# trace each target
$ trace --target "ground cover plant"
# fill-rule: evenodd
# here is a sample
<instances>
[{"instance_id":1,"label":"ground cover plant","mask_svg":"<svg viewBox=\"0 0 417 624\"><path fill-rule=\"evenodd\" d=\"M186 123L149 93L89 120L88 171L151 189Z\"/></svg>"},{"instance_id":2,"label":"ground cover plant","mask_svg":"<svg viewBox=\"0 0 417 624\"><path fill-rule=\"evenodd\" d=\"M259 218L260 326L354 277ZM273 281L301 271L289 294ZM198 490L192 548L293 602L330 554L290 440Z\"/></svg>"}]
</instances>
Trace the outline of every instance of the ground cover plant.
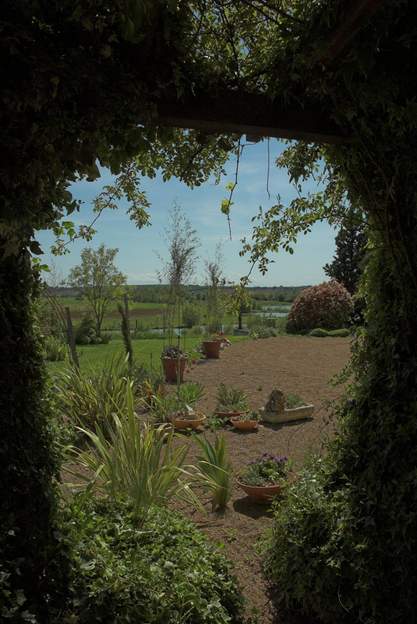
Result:
<instances>
[{"instance_id":1,"label":"ground cover plant","mask_svg":"<svg viewBox=\"0 0 417 624\"><path fill-rule=\"evenodd\" d=\"M224 383L222 383L218 386L216 398L217 402L216 411L220 413L223 412L225 413L230 412L230 413L247 411L248 407L247 395L241 390L233 387L229 387Z\"/></svg>"},{"instance_id":2,"label":"ground cover plant","mask_svg":"<svg viewBox=\"0 0 417 624\"><path fill-rule=\"evenodd\" d=\"M71 589L75 600L66 615L81 624L115 621L120 622L138 622L146 624L243 624L243 601L229 563L190 522L166 508L152 507L143 525L138 527L136 516L129 505L93 500L85 496L75 498L65 512L70 534L74 564Z\"/></svg>"},{"instance_id":3,"label":"ground cover plant","mask_svg":"<svg viewBox=\"0 0 417 624\"><path fill-rule=\"evenodd\" d=\"M289 467L287 456L275 456L269 453L265 453L257 459L250 462L247 466L239 475L239 480L246 485L255 486L264 486L280 484L285 481L288 475Z\"/></svg>"}]
</instances>

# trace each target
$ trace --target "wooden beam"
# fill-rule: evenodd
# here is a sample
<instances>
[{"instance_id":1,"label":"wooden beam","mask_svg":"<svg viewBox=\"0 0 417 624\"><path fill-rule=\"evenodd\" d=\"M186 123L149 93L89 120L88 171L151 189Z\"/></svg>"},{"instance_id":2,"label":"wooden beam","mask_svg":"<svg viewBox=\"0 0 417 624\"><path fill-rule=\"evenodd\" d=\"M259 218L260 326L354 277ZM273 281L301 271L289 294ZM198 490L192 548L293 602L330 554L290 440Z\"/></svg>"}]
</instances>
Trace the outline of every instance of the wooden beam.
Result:
<instances>
[{"instance_id":1,"label":"wooden beam","mask_svg":"<svg viewBox=\"0 0 417 624\"><path fill-rule=\"evenodd\" d=\"M384 3L384 0L348 0L339 25L332 34L325 52L320 56L319 61L324 64L328 64L336 60L345 50L349 44L366 21L380 9Z\"/></svg>"},{"instance_id":2,"label":"wooden beam","mask_svg":"<svg viewBox=\"0 0 417 624\"><path fill-rule=\"evenodd\" d=\"M328 115L318 110L290 108L286 109L266 96L230 91L220 93L187 97L180 100L172 99L158 102L155 123L159 125L200 130L204 132L221 134L232 133L249 135L253 137L269 137L299 139L312 142L335 143L352 142L347 133L337 126Z\"/></svg>"}]
</instances>

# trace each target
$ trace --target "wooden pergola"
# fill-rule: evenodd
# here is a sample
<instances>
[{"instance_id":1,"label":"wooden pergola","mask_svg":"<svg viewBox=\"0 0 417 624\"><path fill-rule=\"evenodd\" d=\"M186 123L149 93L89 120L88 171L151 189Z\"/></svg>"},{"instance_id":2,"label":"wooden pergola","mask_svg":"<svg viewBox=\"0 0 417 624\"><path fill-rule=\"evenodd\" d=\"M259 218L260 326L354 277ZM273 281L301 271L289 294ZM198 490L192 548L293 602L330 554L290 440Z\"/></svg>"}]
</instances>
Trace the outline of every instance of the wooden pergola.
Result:
<instances>
[{"instance_id":1,"label":"wooden pergola","mask_svg":"<svg viewBox=\"0 0 417 624\"><path fill-rule=\"evenodd\" d=\"M157 125L197 130L208 133L228 133L245 134L255 138L270 137L296 139L312 142L335 144L348 143L352 141L349 131L338 126L329 114L313 108L296 108L286 109L266 96L235 90L230 90L211 94L199 94L186 97L182 100L168 98L157 103L157 113L155 119ZM355 35L361 27L383 4L384 0L356 0L347 2L338 26L332 34L323 53L315 62L325 68L340 60L354 40Z\"/></svg>"}]
</instances>

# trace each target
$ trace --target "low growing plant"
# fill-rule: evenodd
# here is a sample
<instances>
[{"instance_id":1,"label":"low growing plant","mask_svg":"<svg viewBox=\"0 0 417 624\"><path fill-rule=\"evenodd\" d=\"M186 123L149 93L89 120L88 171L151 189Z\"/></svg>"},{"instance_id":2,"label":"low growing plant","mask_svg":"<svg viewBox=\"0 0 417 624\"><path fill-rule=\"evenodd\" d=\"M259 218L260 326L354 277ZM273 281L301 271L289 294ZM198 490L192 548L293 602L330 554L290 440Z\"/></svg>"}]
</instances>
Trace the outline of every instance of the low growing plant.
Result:
<instances>
[{"instance_id":1,"label":"low growing plant","mask_svg":"<svg viewBox=\"0 0 417 624\"><path fill-rule=\"evenodd\" d=\"M194 435L193 438L195 442L200 447L202 454L197 457L196 472L197 477L200 482L212 492L212 510L221 510L225 508L231 497L232 489L231 468L231 464L228 456L226 442L224 436L216 436L214 445L206 438L201 438Z\"/></svg>"},{"instance_id":2,"label":"low growing plant","mask_svg":"<svg viewBox=\"0 0 417 624\"><path fill-rule=\"evenodd\" d=\"M177 386L176 392L167 394L163 393L159 393L155 395L151 409L151 416L158 422L168 422L174 414L184 417L195 418L194 405L204 396L204 389L201 384L193 382L189 382Z\"/></svg>"},{"instance_id":3,"label":"low growing plant","mask_svg":"<svg viewBox=\"0 0 417 624\"><path fill-rule=\"evenodd\" d=\"M252 412L247 412L241 413L234 417L235 420L244 421L254 421L258 422L261 418L259 412L255 411L250 411Z\"/></svg>"},{"instance_id":4,"label":"low growing plant","mask_svg":"<svg viewBox=\"0 0 417 624\"><path fill-rule=\"evenodd\" d=\"M227 386L222 382L218 387L216 396L217 404L216 411L221 412L242 412L248 410L248 404L247 395L241 390Z\"/></svg>"},{"instance_id":5,"label":"low growing plant","mask_svg":"<svg viewBox=\"0 0 417 624\"><path fill-rule=\"evenodd\" d=\"M306 404L306 402L302 398L295 394L289 394L286 396L285 403L285 407L288 409L293 409L307 405Z\"/></svg>"},{"instance_id":6,"label":"low growing plant","mask_svg":"<svg viewBox=\"0 0 417 624\"><path fill-rule=\"evenodd\" d=\"M239 478L242 483L253 486L261 486L276 485L285 482L289 471L288 458L284 456L275 456L265 452L260 458L249 463L244 471L240 474Z\"/></svg>"},{"instance_id":7,"label":"low growing plant","mask_svg":"<svg viewBox=\"0 0 417 624\"><path fill-rule=\"evenodd\" d=\"M61 621L83 624L106 622L153 624L243 624L243 600L230 564L225 558L192 523L166 508L151 508L143 525L139 527L130 504L93 499L79 494L64 510L73 555L74 569L71 591L73 602L63 616Z\"/></svg>"}]
</instances>

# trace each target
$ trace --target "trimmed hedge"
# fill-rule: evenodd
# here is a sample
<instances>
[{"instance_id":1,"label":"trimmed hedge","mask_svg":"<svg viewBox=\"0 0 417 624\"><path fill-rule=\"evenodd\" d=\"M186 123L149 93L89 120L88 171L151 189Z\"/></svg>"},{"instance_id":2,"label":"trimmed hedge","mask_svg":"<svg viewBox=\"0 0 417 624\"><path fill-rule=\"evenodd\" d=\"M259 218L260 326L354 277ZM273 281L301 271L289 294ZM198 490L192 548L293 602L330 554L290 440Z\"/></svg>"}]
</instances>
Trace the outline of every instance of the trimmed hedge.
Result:
<instances>
[{"instance_id":1,"label":"trimmed hedge","mask_svg":"<svg viewBox=\"0 0 417 624\"><path fill-rule=\"evenodd\" d=\"M143 527L134 522L128 506L120 504L116 505L101 501L93 501L84 495L77 496L66 511L75 564L72 592L74 597L72 612L66 616L81 624L92 624L104 622L155 624L236 624L243 622L242 609L243 601L228 561L211 546L203 534L178 514L166 509L153 509Z\"/></svg>"},{"instance_id":2,"label":"trimmed hedge","mask_svg":"<svg viewBox=\"0 0 417 624\"><path fill-rule=\"evenodd\" d=\"M309 335L315 337L348 337L351 333L348 328L344 328L333 330L326 330L322 328L315 328L309 332Z\"/></svg>"}]
</instances>

